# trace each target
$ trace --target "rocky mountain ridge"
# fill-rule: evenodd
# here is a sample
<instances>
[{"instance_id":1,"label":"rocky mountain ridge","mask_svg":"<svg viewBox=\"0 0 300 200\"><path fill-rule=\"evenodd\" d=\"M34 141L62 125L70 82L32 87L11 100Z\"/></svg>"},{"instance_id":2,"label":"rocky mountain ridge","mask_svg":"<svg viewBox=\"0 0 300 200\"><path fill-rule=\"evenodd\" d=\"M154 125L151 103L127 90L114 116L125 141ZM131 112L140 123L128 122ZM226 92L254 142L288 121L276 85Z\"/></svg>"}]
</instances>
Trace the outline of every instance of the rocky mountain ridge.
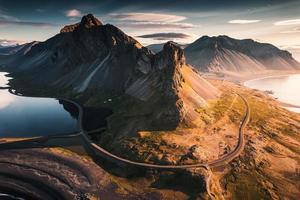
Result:
<instances>
[{"instance_id":1,"label":"rocky mountain ridge","mask_svg":"<svg viewBox=\"0 0 300 200\"><path fill-rule=\"evenodd\" d=\"M23 80L22 84L16 86L21 87L38 88L39 91L64 91L63 94L67 93L73 95L88 96L87 99L92 98L98 94L114 96L126 96L125 101L133 98L136 104L151 108L145 112L151 115L148 119L137 123L145 124L145 121L154 124L159 121L164 122L156 127L175 127L187 117L192 119L197 114L192 106L200 107L206 105L206 101L218 97L218 90L202 78L185 61L184 51L172 42L166 43L161 52L155 54L143 46L137 41L113 25L104 24L90 14L83 17L81 22L71 25L65 26L60 33L44 42L32 43L25 51L21 51L11 56L9 62L2 63L4 69L9 72L15 77L14 81ZM136 123L134 127L144 127ZM129 132L133 128L128 128Z\"/></svg>"}]
</instances>

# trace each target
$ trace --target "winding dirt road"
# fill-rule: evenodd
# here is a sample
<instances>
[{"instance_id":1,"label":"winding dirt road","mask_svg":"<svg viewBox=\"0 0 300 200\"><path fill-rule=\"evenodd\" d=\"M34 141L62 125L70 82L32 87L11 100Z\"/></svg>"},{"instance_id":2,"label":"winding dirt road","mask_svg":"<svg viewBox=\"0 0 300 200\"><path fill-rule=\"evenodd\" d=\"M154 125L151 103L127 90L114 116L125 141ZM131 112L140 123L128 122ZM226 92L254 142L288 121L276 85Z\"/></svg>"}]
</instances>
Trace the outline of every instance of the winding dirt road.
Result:
<instances>
[{"instance_id":1,"label":"winding dirt road","mask_svg":"<svg viewBox=\"0 0 300 200\"><path fill-rule=\"evenodd\" d=\"M245 141L244 136L244 130L250 118L250 108L248 103L245 98L238 94L238 95L243 101L246 107L246 111L244 116L241 121L239 129L239 134L238 141L236 147L232 151L217 159L209 162L207 163L191 164L187 165L162 165L146 163L139 162L133 161L123 158L120 157L109 152L96 144L89 139L87 135L89 133L83 131L82 136L89 146L90 145L94 150L94 152L111 160L112 161L116 162L116 164L127 164L146 168L165 169L180 169L197 168L202 167L207 169L209 167L211 168L221 166L228 163L240 155L244 148ZM73 102L74 103L81 109L82 109L77 103ZM80 110L80 113L82 113L82 110Z\"/></svg>"}]
</instances>

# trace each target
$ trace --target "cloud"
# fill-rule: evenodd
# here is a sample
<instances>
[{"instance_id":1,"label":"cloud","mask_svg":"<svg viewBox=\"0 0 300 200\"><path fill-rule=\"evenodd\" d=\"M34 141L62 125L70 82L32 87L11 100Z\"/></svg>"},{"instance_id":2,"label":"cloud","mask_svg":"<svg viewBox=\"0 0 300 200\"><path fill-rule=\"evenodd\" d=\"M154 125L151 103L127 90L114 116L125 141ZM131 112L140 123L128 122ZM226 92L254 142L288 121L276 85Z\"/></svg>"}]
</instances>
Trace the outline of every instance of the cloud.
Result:
<instances>
[{"instance_id":1,"label":"cloud","mask_svg":"<svg viewBox=\"0 0 300 200\"><path fill-rule=\"evenodd\" d=\"M158 40L162 40L179 39L184 39L189 38L192 36L182 33L152 33L154 34L149 34L137 36L137 37L144 38L152 38Z\"/></svg>"},{"instance_id":2,"label":"cloud","mask_svg":"<svg viewBox=\"0 0 300 200\"><path fill-rule=\"evenodd\" d=\"M282 49L293 50L300 50L300 43L299 45L295 44L297 45L291 45L281 46Z\"/></svg>"},{"instance_id":3,"label":"cloud","mask_svg":"<svg viewBox=\"0 0 300 200\"><path fill-rule=\"evenodd\" d=\"M120 23L115 25L125 28L136 28L153 29L159 28L170 29L188 29L196 27L192 24L188 23L167 23L157 22L159 23L153 22L136 22L132 23Z\"/></svg>"},{"instance_id":4,"label":"cloud","mask_svg":"<svg viewBox=\"0 0 300 200\"><path fill-rule=\"evenodd\" d=\"M247 24L260 22L262 20L242 20L238 19L236 20L232 20L228 21L228 23L233 24Z\"/></svg>"},{"instance_id":5,"label":"cloud","mask_svg":"<svg viewBox=\"0 0 300 200\"><path fill-rule=\"evenodd\" d=\"M66 16L69 17L80 17L84 14L80 13L82 12L76 9L72 9L67 11L66 12Z\"/></svg>"},{"instance_id":6,"label":"cloud","mask_svg":"<svg viewBox=\"0 0 300 200\"><path fill-rule=\"evenodd\" d=\"M296 25L300 24L300 19L290 19L292 20L288 20L278 21L273 24L277 26L290 25Z\"/></svg>"},{"instance_id":7,"label":"cloud","mask_svg":"<svg viewBox=\"0 0 300 200\"><path fill-rule=\"evenodd\" d=\"M291 30L283 31L279 32L285 34L288 33L300 33L300 27L297 27Z\"/></svg>"},{"instance_id":8,"label":"cloud","mask_svg":"<svg viewBox=\"0 0 300 200\"><path fill-rule=\"evenodd\" d=\"M42 9L38 8L37 10L36 8L36 12L42 13L46 12L46 9Z\"/></svg>"},{"instance_id":9,"label":"cloud","mask_svg":"<svg viewBox=\"0 0 300 200\"><path fill-rule=\"evenodd\" d=\"M18 19L12 16L8 15L4 12L0 10L0 20L10 20L14 21L18 20Z\"/></svg>"},{"instance_id":10,"label":"cloud","mask_svg":"<svg viewBox=\"0 0 300 200\"><path fill-rule=\"evenodd\" d=\"M36 22L26 21L22 21L6 20L1 20L0 18L0 26L12 25L21 26L27 26L40 27L45 28L53 26L57 26L55 24L42 22Z\"/></svg>"},{"instance_id":11,"label":"cloud","mask_svg":"<svg viewBox=\"0 0 300 200\"><path fill-rule=\"evenodd\" d=\"M186 19L186 17L178 15L174 15L155 13L113 13L109 15L111 18L120 20L125 21L145 22L167 22L171 23L174 22L178 22L182 21Z\"/></svg>"},{"instance_id":12,"label":"cloud","mask_svg":"<svg viewBox=\"0 0 300 200\"><path fill-rule=\"evenodd\" d=\"M174 29L185 29L192 28L196 27L193 24L181 22L187 19L185 16L175 15L166 14L160 13L111 13L113 14L109 14L110 18L120 21L123 21L120 23L116 23L117 26L128 28L138 28L153 29L157 28Z\"/></svg>"},{"instance_id":13,"label":"cloud","mask_svg":"<svg viewBox=\"0 0 300 200\"><path fill-rule=\"evenodd\" d=\"M24 41L15 40L1 39L0 40L0 45L3 46L13 46L19 44L24 43Z\"/></svg>"},{"instance_id":14,"label":"cloud","mask_svg":"<svg viewBox=\"0 0 300 200\"><path fill-rule=\"evenodd\" d=\"M18 19L18 18L8 15L0 10L0 27L6 26L8 25L25 26L42 27L46 27L55 26L54 24L50 23L42 22L24 21Z\"/></svg>"}]
</instances>

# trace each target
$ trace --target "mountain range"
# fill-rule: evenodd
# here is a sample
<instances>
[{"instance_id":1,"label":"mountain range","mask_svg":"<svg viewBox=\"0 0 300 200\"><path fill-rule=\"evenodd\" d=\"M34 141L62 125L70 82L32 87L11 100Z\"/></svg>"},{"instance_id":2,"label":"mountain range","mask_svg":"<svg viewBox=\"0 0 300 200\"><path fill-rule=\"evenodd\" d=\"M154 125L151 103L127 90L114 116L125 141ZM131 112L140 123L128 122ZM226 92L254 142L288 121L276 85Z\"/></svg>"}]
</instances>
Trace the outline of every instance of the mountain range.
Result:
<instances>
[{"instance_id":1,"label":"mountain range","mask_svg":"<svg viewBox=\"0 0 300 200\"><path fill-rule=\"evenodd\" d=\"M0 63L5 70L11 72L14 77L19 77L12 81L22 80L22 84L17 85L19 89L23 87L46 89L50 90L54 89L67 91L74 94L88 93L92 91L100 94L114 96L125 96L138 100L137 104L148 105L151 116L142 124L152 124L156 121L170 127L176 126L185 119L194 119L197 114L193 107L199 107L206 104L206 100L216 98L220 92L204 79L190 66L186 64L183 50L175 44L171 42L166 43L161 51L155 54L143 46L137 41L113 25L103 23L90 14L83 17L80 23L66 26L55 36L43 42L34 42L24 45L19 51L0 60Z\"/></svg>"},{"instance_id":2,"label":"mountain range","mask_svg":"<svg viewBox=\"0 0 300 200\"><path fill-rule=\"evenodd\" d=\"M0 44L0 55L10 55L15 53L21 49L24 45L20 45L6 46L1 46Z\"/></svg>"},{"instance_id":3,"label":"mountain range","mask_svg":"<svg viewBox=\"0 0 300 200\"><path fill-rule=\"evenodd\" d=\"M124 102L135 100L135 104L148 107L144 113L151 113L151 117L143 120L138 120L142 125L158 123L160 127L175 127L182 122L192 125L198 114L195 109L204 106L208 100L216 98L220 93L214 86L200 76L198 72L229 72L238 73L249 72L254 73L266 70L285 70L300 69L299 63L294 60L289 52L280 50L273 45L259 43L252 40L236 40L226 36L212 37L204 36L188 46L183 50L177 43L169 42L163 45L162 50L156 53L143 46L136 40L126 34L118 28L110 24L104 24L91 14L82 17L80 22L63 27L57 35L43 42L34 42L14 47L5 55L0 55L0 66L17 78L10 81L21 90L25 88L61 92L65 94L88 96L86 101L96 93L103 97L126 97ZM127 131L132 131L133 124ZM190 62L193 66L186 64Z\"/></svg>"},{"instance_id":4,"label":"mountain range","mask_svg":"<svg viewBox=\"0 0 300 200\"><path fill-rule=\"evenodd\" d=\"M102 97L121 96L127 96L125 102L132 98L138 100L137 104L146 105L150 109L144 112L152 115L146 120L137 120L144 124L166 124L170 127L175 127L184 120L192 125L198 114L194 109L204 106L207 100L214 99L219 95L219 91L211 84L200 76L199 72L206 72L255 73L266 70L291 70L300 69L300 64L294 60L289 52L280 50L271 44L264 44L249 40L238 40L225 36L212 37L204 36L188 46L183 50L178 43L170 42L163 45L162 50L156 53L143 46L136 40L126 34L118 28L110 24L104 24L91 14L82 17L80 22L63 27L57 35L43 42L33 42L10 48L9 53L0 55L0 67L17 78L11 81L21 90L25 88L52 91L58 91L74 95L89 96L85 99L93 98L93 93L101 94Z\"/></svg>"}]
</instances>

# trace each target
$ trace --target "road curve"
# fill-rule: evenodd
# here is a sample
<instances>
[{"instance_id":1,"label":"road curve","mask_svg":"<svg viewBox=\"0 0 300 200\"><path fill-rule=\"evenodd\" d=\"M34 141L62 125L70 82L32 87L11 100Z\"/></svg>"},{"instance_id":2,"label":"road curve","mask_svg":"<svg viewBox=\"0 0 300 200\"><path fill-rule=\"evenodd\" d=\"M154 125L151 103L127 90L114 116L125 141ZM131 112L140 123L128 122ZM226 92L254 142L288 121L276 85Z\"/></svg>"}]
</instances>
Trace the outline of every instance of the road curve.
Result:
<instances>
[{"instance_id":1,"label":"road curve","mask_svg":"<svg viewBox=\"0 0 300 200\"><path fill-rule=\"evenodd\" d=\"M92 147L95 153L100 154L100 156L103 156L110 159L118 164L127 164L146 168L163 169L180 169L197 168L202 167L207 169L209 167L211 168L223 165L231 161L235 158L239 156L239 154L243 151L245 143L244 134L244 130L250 118L250 108L248 103L244 97L238 94L238 95L243 101L246 107L246 111L244 116L242 119L239 129L239 136L237 144L234 150L233 150L229 153L215 160L205 163L192 164L184 165L164 165L145 163L133 161L120 157L111 153L99 146L89 139L87 135L89 133L83 131L82 136L87 143ZM78 106L79 106L75 101L74 103Z\"/></svg>"},{"instance_id":2,"label":"road curve","mask_svg":"<svg viewBox=\"0 0 300 200\"><path fill-rule=\"evenodd\" d=\"M232 151L225 155L215 160L204 163L191 164L181 165L167 165L153 164L133 161L128 159L123 158L113 154L96 144L92 141L90 139L87 135L89 132L83 130L82 120L83 116L83 110L81 106L77 102L63 98L57 98L72 103L78 107L79 111L79 118L78 116L79 126L81 131L79 133L71 135L68 137L81 136L85 142L87 146L91 148L95 154L108 159L113 162L117 164L124 164L146 168L159 169L180 169L197 168L201 167L206 169L224 165L228 163L240 155L244 148L245 143L244 134L244 130L248 123L250 118L250 109L249 105L247 101L244 97L239 94L237 94L243 101L246 107L246 111L241 121L239 128L239 132L238 141L236 147ZM67 137L69 136L56 135L54 136L44 136L32 139L26 140L30 143L33 139L35 143L36 142L44 142L49 139L63 137ZM12 94L19 95L15 93L10 90ZM4 144L0 144L0 148L3 145L8 144L4 143Z\"/></svg>"}]
</instances>

